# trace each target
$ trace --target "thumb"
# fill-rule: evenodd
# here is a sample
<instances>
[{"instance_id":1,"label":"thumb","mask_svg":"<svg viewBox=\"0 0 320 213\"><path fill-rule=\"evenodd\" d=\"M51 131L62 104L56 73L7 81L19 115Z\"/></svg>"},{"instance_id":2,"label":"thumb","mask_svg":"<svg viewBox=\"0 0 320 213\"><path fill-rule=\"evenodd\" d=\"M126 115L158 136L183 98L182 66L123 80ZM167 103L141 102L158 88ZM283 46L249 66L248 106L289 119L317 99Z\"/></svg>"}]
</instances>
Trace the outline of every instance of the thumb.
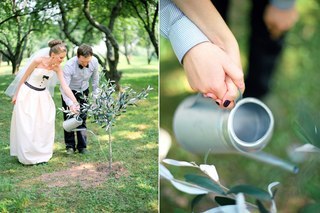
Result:
<instances>
[{"instance_id":1,"label":"thumb","mask_svg":"<svg viewBox=\"0 0 320 213\"><path fill-rule=\"evenodd\" d=\"M225 72L230 78L237 87L237 88L241 91L242 95L245 89L244 76L242 69L233 62L232 63L232 59L225 55L226 59L222 65Z\"/></svg>"}]
</instances>

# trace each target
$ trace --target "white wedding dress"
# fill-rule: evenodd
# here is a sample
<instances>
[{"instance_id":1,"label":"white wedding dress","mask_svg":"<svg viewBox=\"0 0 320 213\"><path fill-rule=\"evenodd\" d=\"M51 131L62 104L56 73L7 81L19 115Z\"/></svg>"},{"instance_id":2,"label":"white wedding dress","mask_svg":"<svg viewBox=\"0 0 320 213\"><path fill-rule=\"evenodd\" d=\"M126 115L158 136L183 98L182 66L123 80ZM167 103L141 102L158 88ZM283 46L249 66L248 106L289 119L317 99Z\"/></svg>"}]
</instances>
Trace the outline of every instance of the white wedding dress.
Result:
<instances>
[{"instance_id":1,"label":"white wedding dress","mask_svg":"<svg viewBox=\"0 0 320 213\"><path fill-rule=\"evenodd\" d=\"M52 78L55 72L41 68L36 68L31 74L25 84L21 85L14 107L11 121L10 140L10 156L17 156L19 162L26 165L47 162L52 157L55 132L55 116L56 112L55 105L48 89L44 89L48 83L48 79Z\"/></svg>"}]
</instances>

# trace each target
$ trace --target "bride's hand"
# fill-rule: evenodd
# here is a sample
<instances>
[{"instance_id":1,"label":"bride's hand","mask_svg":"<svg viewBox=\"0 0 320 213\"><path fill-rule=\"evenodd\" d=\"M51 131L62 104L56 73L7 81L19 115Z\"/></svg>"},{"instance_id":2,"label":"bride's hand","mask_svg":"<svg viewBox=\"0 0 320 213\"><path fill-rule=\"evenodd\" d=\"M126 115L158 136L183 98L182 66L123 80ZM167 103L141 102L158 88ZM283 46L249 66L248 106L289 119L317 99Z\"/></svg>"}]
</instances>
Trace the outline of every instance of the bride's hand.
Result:
<instances>
[{"instance_id":1,"label":"bride's hand","mask_svg":"<svg viewBox=\"0 0 320 213\"><path fill-rule=\"evenodd\" d=\"M11 103L14 104L16 103L16 96L15 94L12 98L12 99Z\"/></svg>"},{"instance_id":2,"label":"bride's hand","mask_svg":"<svg viewBox=\"0 0 320 213\"><path fill-rule=\"evenodd\" d=\"M70 106L70 111L75 114L79 114L80 110L80 108L79 104L74 104Z\"/></svg>"}]
</instances>

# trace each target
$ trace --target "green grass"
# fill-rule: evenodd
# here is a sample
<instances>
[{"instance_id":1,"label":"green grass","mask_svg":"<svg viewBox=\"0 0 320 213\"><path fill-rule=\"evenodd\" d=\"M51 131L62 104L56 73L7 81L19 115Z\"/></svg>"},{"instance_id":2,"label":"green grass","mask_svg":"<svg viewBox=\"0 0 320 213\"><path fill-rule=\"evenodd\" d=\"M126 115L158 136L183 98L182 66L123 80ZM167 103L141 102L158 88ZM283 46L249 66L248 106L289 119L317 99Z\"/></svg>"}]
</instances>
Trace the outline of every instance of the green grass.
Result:
<instances>
[{"instance_id":1,"label":"green grass","mask_svg":"<svg viewBox=\"0 0 320 213\"><path fill-rule=\"evenodd\" d=\"M81 170L82 175L70 178L70 171L76 172L76 168L81 168L87 165L108 165L107 133L97 125L88 121L88 129L94 132L95 136L88 132L88 145L89 155L76 154L72 156L66 156L62 127L62 115L57 109L54 153L52 158L47 165L25 166L19 163L15 157L11 157L9 153L9 141L12 106L9 98L4 95L4 91L13 78L10 67L4 66L0 67L0 99L1 103L0 114L0 146L0 212L158 212L158 206L158 86L158 64L155 60L149 66L144 62L144 58L134 57L131 65L126 65L123 59L119 66L123 73L121 85L129 85L138 92L150 84L154 89L150 93L147 99L138 103L138 107L132 107L124 114L120 116L113 128L112 136L113 148L113 162L121 167L108 174L100 171L92 171L88 168ZM61 106L60 94L57 87L54 99L57 108ZM90 179L92 173L96 174L95 179ZM57 174L65 174L60 177L53 176ZM95 184L98 180L100 184Z\"/></svg>"},{"instance_id":2,"label":"green grass","mask_svg":"<svg viewBox=\"0 0 320 213\"><path fill-rule=\"evenodd\" d=\"M319 22L320 6L319 1L298 1L298 7L300 14L300 19L292 31L288 34L286 47L273 80L273 87L271 93L262 101L266 103L274 114L275 122L275 127L272 139L264 150L283 159L293 162L288 154L288 150L291 146L304 144L299 139L294 131L294 122L298 117L299 111L306 111L314 117L319 116L320 97L319 93L320 65L319 54L320 44L320 27ZM295 175L274 166L255 161L239 155L225 154L227 155L209 155L208 162L215 165L223 185L229 187L238 184L248 184L266 189L267 185L274 181L278 181L282 184L278 188L276 199L278 212L290 213L297 212L306 205L310 203L320 202L320 161L319 154L308 154L303 162L296 162L300 169L299 173ZM161 43L160 80L160 126L168 131L172 135L173 144L166 158L188 161L193 161L199 164L204 162L203 156L196 156L185 151L175 140L172 127L173 114L176 108L183 99L192 94L183 70L171 50L170 44L162 38ZM195 196L187 195L178 191L167 181L160 181L160 212L190 212L190 202ZM248 3L234 1L231 13L231 27L239 42L244 68L247 63L247 34L246 10L248 10ZM189 171L178 167L168 167L175 176L181 177ZM202 202L203 211L208 207L213 206L214 202Z\"/></svg>"}]
</instances>

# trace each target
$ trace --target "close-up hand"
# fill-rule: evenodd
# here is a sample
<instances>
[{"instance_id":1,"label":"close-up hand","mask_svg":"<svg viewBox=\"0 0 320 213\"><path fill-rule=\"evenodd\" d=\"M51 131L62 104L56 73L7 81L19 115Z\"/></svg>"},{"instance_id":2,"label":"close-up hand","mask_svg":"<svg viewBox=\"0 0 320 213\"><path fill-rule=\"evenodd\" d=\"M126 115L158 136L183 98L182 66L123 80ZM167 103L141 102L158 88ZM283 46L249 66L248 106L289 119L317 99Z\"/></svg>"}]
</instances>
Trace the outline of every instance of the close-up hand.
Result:
<instances>
[{"instance_id":1,"label":"close-up hand","mask_svg":"<svg viewBox=\"0 0 320 213\"><path fill-rule=\"evenodd\" d=\"M230 108L234 105L233 101L237 98L239 89L243 94L244 88L243 72L239 67L221 48L210 42L205 42L197 45L187 52L183 60L183 64L189 83L193 90L203 93L207 97L214 99L219 105L224 108L226 107Z\"/></svg>"},{"instance_id":2,"label":"close-up hand","mask_svg":"<svg viewBox=\"0 0 320 213\"><path fill-rule=\"evenodd\" d=\"M71 112L75 114L78 114L80 110L80 108L79 104L73 104L75 105L71 105L70 108Z\"/></svg>"},{"instance_id":3,"label":"close-up hand","mask_svg":"<svg viewBox=\"0 0 320 213\"><path fill-rule=\"evenodd\" d=\"M294 25L298 19L298 13L295 7L294 7L287 9L279 9L271 4L267 6L263 16L266 25L272 37L272 38L276 39L278 38L284 33L294 26Z\"/></svg>"},{"instance_id":4,"label":"close-up hand","mask_svg":"<svg viewBox=\"0 0 320 213\"><path fill-rule=\"evenodd\" d=\"M11 103L14 104L16 103L16 98L17 98L15 94L12 98Z\"/></svg>"}]
</instances>

